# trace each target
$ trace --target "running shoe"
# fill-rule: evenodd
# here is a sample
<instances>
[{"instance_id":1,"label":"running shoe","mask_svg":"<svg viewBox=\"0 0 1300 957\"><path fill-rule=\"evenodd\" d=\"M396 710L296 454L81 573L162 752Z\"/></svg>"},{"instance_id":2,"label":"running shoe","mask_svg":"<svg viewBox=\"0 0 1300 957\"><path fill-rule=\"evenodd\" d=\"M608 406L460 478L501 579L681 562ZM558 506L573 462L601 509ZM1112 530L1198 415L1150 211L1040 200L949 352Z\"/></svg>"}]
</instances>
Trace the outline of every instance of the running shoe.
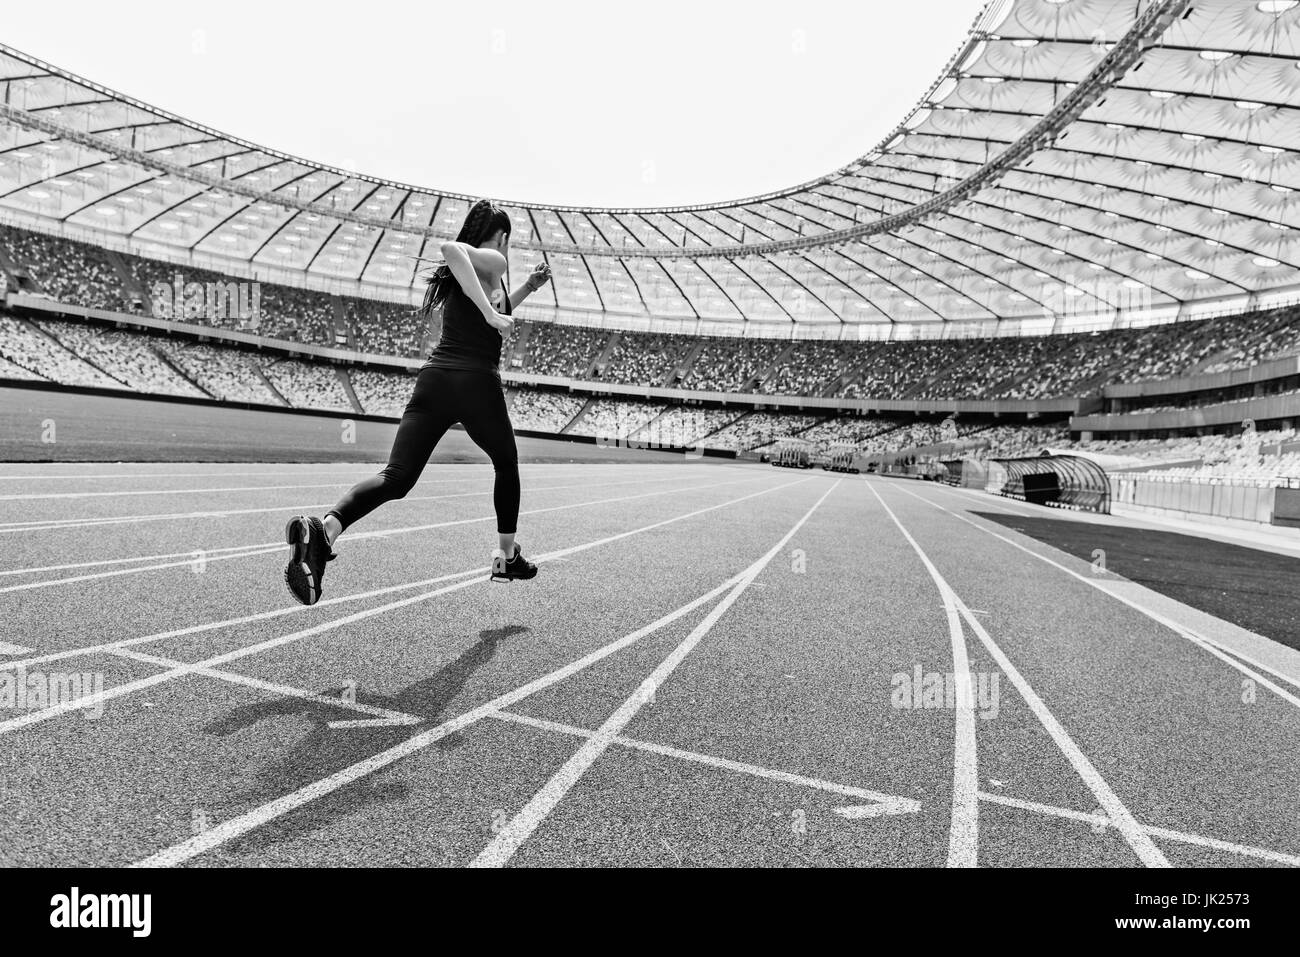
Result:
<instances>
[{"instance_id":1,"label":"running shoe","mask_svg":"<svg viewBox=\"0 0 1300 957\"><path fill-rule=\"evenodd\" d=\"M507 559L504 551L499 549L493 551L491 582L510 582L518 580L530 580L536 577L539 567L523 558L521 547L516 543L514 557Z\"/></svg>"},{"instance_id":2,"label":"running shoe","mask_svg":"<svg viewBox=\"0 0 1300 957\"><path fill-rule=\"evenodd\" d=\"M286 527L286 539L292 550L284 575L286 584L290 592L299 603L309 606L316 604L321 596L323 578L326 564L337 556L331 550L322 520L315 517L300 516L290 520Z\"/></svg>"}]
</instances>

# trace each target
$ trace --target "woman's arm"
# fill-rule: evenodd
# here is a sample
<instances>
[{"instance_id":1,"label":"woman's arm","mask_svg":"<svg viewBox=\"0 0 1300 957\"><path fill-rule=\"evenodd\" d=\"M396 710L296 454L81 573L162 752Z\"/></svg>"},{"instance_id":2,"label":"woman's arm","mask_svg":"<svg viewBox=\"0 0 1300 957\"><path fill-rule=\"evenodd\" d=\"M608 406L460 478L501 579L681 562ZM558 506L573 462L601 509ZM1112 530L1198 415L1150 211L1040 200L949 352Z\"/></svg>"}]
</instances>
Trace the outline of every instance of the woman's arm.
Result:
<instances>
[{"instance_id":1,"label":"woman's arm","mask_svg":"<svg viewBox=\"0 0 1300 957\"><path fill-rule=\"evenodd\" d=\"M472 303L480 310L488 324L502 333L510 332L514 324L512 318L499 314L490 301L480 277L485 275L495 285L504 272L505 260L501 254L491 250L480 249L456 242L446 242L441 247L441 252L450 271Z\"/></svg>"},{"instance_id":2,"label":"woman's arm","mask_svg":"<svg viewBox=\"0 0 1300 957\"><path fill-rule=\"evenodd\" d=\"M544 287L551 280L551 271L549 265L544 262L538 264L525 282L518 287L510 296L512 311L517 309L527 297Z\"/></svg>"}]
</instances>

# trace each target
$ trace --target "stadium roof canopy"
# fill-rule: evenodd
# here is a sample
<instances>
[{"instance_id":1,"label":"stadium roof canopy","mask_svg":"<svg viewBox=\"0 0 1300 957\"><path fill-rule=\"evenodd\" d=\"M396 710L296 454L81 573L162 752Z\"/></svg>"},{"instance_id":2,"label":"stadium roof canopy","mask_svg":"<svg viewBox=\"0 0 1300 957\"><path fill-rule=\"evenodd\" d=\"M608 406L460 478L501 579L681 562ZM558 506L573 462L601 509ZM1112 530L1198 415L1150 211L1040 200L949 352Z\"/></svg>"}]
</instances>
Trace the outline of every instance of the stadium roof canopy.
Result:
<instances>
[{"instance_id":1,"label":"stadium roof canopy","mask_svg":"<svg viewBox=\"0 0 1300 957\"><path fill-rule=\"evenodd\" d=\"M874 151L820 179L767 195L707 205L651 209L578 208L507 202L516 220L511 270L525 271L545 257L558 281L534 301L560 320L644 328L867 337L925 332L1020 331L1122 323L1300 291L1300 0L994 0L982 12L966 42L916 108ZM421 266L412 256L436 257L436 242L454 234L472 197L391 182L310 162L228 136L0 46L0 218L181 262L228 268L315 287L409 298Z\"/></svg>"}]
</instances>

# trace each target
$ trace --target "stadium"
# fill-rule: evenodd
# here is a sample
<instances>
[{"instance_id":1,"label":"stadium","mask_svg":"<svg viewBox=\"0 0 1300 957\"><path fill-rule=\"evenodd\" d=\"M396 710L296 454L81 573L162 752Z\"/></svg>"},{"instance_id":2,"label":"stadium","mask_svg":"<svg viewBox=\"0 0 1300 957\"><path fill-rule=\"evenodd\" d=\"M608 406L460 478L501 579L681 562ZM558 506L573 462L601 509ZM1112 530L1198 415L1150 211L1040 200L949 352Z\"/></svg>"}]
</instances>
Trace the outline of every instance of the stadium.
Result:
<instances>
[{"instance_id":1,"label":"stadium","mask_svg":"<svg viewBox=\"0 0 1300 957\"><path fill-rule=\"evenodd\" d=\"M0 44L0 439L0 597L7 609L0 635L0 865L29 867L430 866L1252 867L1300 865L1300 602L1300 3L1295 0L992 0L911 112L855 163L781 191L704 205L605 209L500 200L510 215L509 286L546 264L553 279L516 311L499 369L523 470L523 535L542 571L537 583L490 584L481 543L492 522L488 460L463 431L450 433L413 491L347 538L319 605L289 605L281 578L284 521L328 501L381 465L441 323L420 313L426 272L479 198L332 167L239 139Z\"/></svg>"}]
</instances>

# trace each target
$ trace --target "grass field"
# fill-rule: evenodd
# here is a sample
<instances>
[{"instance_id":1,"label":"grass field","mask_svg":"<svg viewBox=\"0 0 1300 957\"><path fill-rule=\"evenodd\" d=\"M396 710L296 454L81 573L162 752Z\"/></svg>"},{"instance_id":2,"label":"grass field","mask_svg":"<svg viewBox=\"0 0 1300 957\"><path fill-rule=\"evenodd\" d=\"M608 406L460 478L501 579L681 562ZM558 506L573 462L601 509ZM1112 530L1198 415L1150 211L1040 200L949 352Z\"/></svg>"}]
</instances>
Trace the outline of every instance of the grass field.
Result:
<instances>
[{"instance_id":1,"label":"grass field","mask_svg":"<svg viewBox=\"0 0 1300 957\"><path fill-rule=\"evenodd\" d=\"M526 465L521 540L542 569L537 582L495 586L486 581L492 526L489 467L434 464L411 496L381 510L343 539L320 606L293 606L282 583L284 519L299 510L321 511L374 465L10 465L0 467L0 696L11 695L0 715L0 865L983 865L1299 865L1300 653L1244 628L1229 601L1207 611L1123 577L1128 558L1099 573L1086 546L1103 532L1113 552L1163 556L1147 580L1175 577L1194 549L1142 549L1144 530L1113 518L1098 524L969 492L873 479L689 461ZM968 676L975 695L952 693Z\"/></svg>"}]
</instances>

